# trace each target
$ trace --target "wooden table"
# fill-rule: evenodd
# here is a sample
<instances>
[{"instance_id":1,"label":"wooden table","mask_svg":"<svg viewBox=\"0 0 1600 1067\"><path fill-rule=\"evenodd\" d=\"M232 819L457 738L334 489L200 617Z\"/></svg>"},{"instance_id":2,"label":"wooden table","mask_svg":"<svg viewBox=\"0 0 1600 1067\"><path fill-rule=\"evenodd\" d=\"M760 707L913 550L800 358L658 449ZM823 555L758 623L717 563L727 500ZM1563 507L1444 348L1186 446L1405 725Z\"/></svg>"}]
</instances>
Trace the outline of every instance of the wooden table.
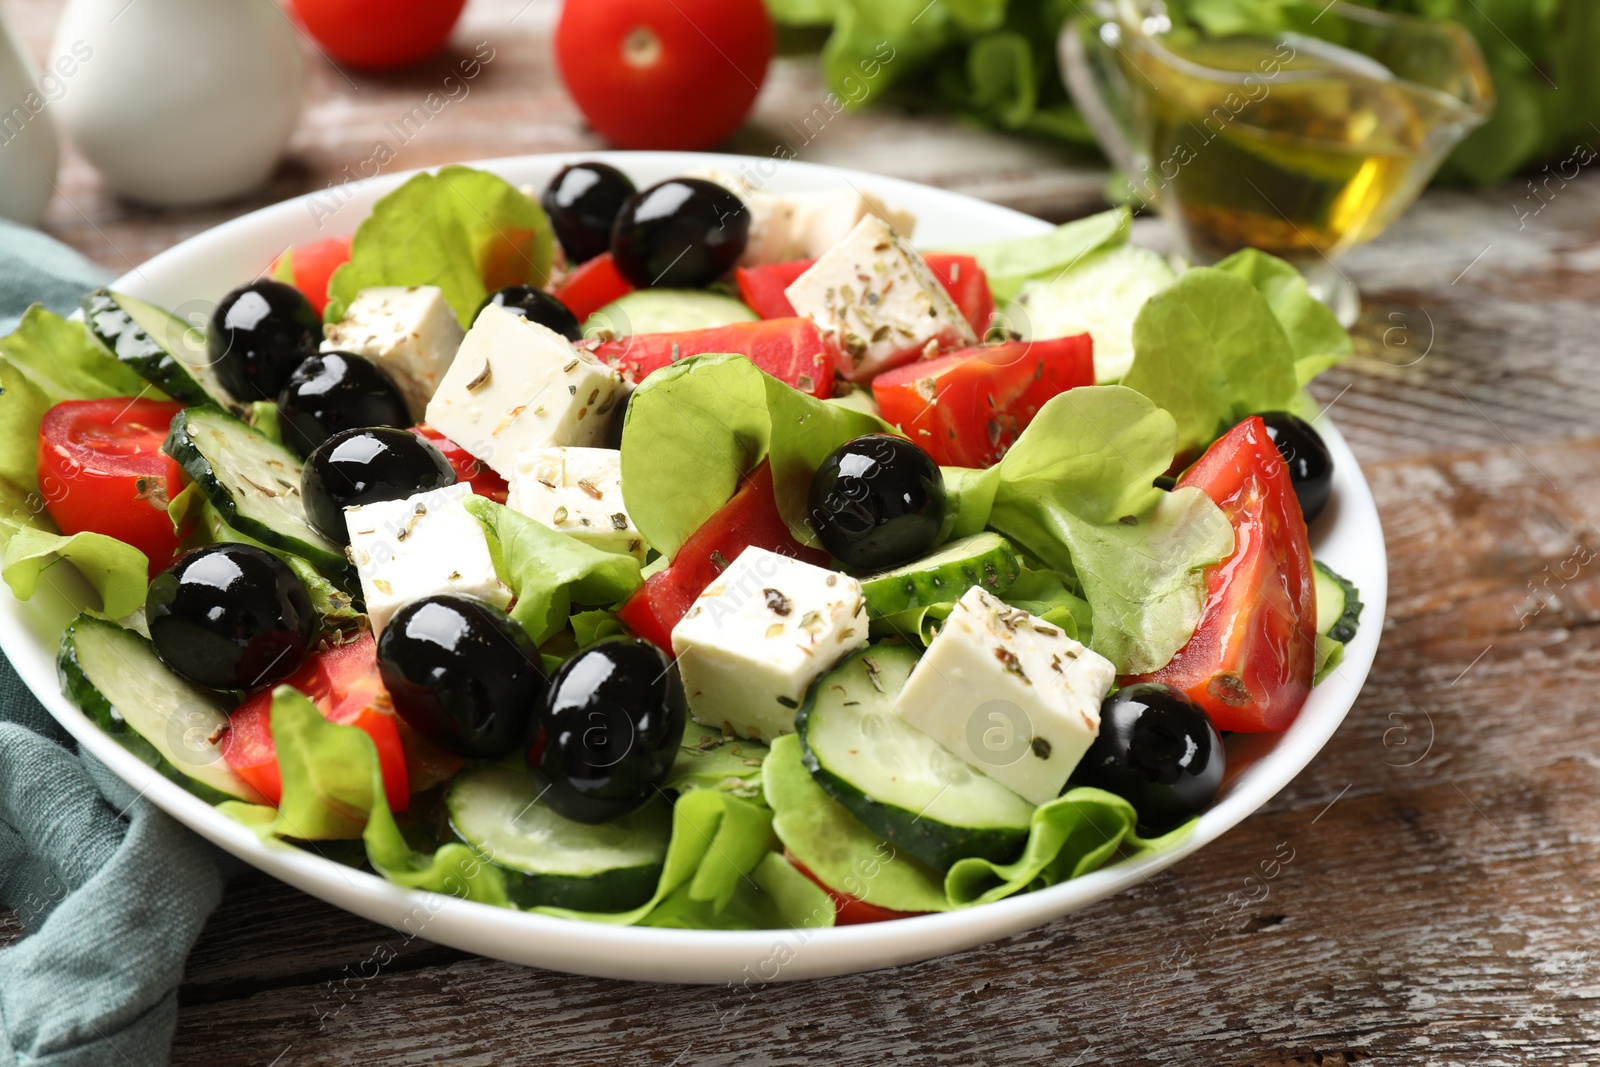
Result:
<instances>
[{"instance_id":1,"label":"wooden table","mask_svg":"<svg viewBox=\"0 0 1600 1067\"><path fill-rule=\"evenodd\" d=\"M756 991L635 985L532 971L399 937L258 875L237 879L190 960L174 1053L178 1064L616 1063L873 1062L1298 1065L1359 1063L1493 1065L1600 1063L1600 938L1594 919L1600 861L1600 530L1600 182L1586 175L1558 191L1536 216L1526 188L1432 193L1385 238L1347 261L1366 298L1357 357L1315 388L1359 454L1383 514L1392 582L1382 650L1362 698L1325 752L1276 799L1217 844L1132 891L1049 926L967 953L898 970ZM256 199L202 210L151 212L110 197L80 160L69 157L47 225L60 237L118 271L246 209L332 182L444 75L449 55L402 75L373 79L314 59L312 97L289 159ZM1001 139L940 118L870 110L833 119L802 155L932 182L1056 219L1096 209L1104 174L1058 149ZM397 153L396 169L505 154L600 146L561 95L547 50L554 0L474 0L455 38L459 55L487 39L497 55L471 93ZM804 60L781 61L737 150L764 154L822 99L823 87ZM60 0L2 0L35 50L46 49ZM1262 861L1286 858L1264 896L1245 882ZM382 944L398 953L375 977L366 962Z\"/></svg>"}]
</instances>

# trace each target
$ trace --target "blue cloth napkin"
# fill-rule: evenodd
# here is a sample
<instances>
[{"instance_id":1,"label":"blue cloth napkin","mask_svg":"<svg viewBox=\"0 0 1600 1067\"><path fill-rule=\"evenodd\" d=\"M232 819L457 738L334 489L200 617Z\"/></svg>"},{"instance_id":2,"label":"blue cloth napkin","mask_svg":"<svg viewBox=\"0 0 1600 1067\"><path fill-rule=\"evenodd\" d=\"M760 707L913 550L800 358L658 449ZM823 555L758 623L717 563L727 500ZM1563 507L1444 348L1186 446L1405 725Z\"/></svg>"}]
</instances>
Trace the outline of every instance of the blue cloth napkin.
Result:
<instances>
[{"instance_id":1,"label":"blue cloth napkin","mask_svg":"<svg viewBox=\"0 0 1600 1067\"><path fill-rule=\"evenodd\" d=\"M141 1067L168 1062L185 959L222 894L217 853L153 806L87 754L81 753L21 682L8 660L0 657L0 903L19 913L25 937L0 952L0 1067ZM40 301L60 313L69 313L85 291L105 281L104 271L42 234L0 220L0 335L10 331L28 305Z\"/></svg>"}]
</instances>

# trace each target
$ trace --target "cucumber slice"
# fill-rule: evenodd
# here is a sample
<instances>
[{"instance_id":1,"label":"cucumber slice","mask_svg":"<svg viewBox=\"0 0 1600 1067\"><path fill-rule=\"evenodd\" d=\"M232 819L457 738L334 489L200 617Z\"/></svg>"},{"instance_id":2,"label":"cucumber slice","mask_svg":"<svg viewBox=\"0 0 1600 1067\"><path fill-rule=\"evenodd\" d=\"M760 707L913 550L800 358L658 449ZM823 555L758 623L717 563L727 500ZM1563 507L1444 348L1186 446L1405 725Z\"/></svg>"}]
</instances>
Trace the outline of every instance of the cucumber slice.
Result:
<instances>
[{"instance_id":1,"label":"cucumber slice","mask_svg":"<svg viewBox=\"0 0 1600 1067\"><path fill-rule=\"evenodd\" d=\"M241 408L216 377L203 335L188 323L157 306L135 298L100 289L85 297L82 304L87 322L99 340L114 352L118 359L174 399L189 404L213 404L231 411Z\"/></svg>"},{"instance_id":2,"label":"cucumber slice","mask_svg":"<svg viewBox=\"0 0 1600 1067\"><path fill-rule=\"evenodd\" d=\"M1001 536L992 532L984 532L948 544L923 559L860 580L871 618L879 618L914 608L958 600L974 585L1000 596L1015 581L1020 572L1020 565L1009 543Z\"/></svg>"},{"instance_id":3,"label":"cucumber slice","mask_svg":"<svg viewBox=\"0 0 1600 1067\"><path fill-rule=\"evenodd\" d=\"M1055 278L1025 283L1013 304L1018 311L1010 315L1012 326L1030 340L1063 337L1087 331L1092 335L1097 383L1115 382L1124 376L1133 362L1133 324L1145 301L1174 282L1176 275L1163 257L1147 248L1125 245L1091 254Z\"/></svg>"},{"instance_id":4,"label":"cucumber slice","mask_svg":"<svg viewBox=\"0 0 1600 1067\"><path fill-rule=\"evenodd\" d=\"M211 803L234 799L263 805L266 800L227 765L217 741L230 721L211 693L195 687L169 670L158 658L151 643L136 632L91 616L81 615L64 631L57 662L61 689L96 724L144 762Z\"/></svg>"},{"instance_id":5,"label":"cucumber slice","mask_svg":"<svg viewBox=\"0 0 1600 1067\"><path fill-rule=\"evenodd\" d=\"M1034 806L975 769L893 713L892 703L918 660L917 652L908 646L882 645L859 651L814 684L795 720L804 762L819 785L869 829L939 871L966 857L982 857L1001 864L1015 860L1026 842Z\"/></svg>"},{"instance_id":6,"label":"cucumber slice","mask_svg":"<svg viewBox=\"0 0 1600 1067\"><path fill-rule=\"evenodd\" d=\"M1314 574L1316 606L1316 627L1318 632L1339 643L1347 643L1356 636L1363 605L1355 586L1319 561L1314 561Z\"/></svg>"},{"instance_id":7,"label":"cucumber slice","mask_svg":"<svg viewBox=\"0 0 1600 1067\"><path fill-rule=\"evenodd\" d=\"M586 338L605 330L611 337L696 330L758 319L757 315L741 301L721 294L697 290L643 289L628 294L594 312L582 326Z\"/></svg>"},{"instance_id":8,"label":"cucumber slice","mask_svg":"<svg viewBox=\"0 0 1600 1067\"><path fill-rule=\"evenodd\" d=\"M302 464L292 453L236 418L215 409L202 407L183 410L173 419L164 450L179 464L229 525L240 533L273 547L297 554L329 574L344 574L349 566L341 547L316 532L307 521L300 490Z\"/></svg>"},{"instance_id":9,"label":"cucumber slice","mask_svg":"<svg viewBox=\"0 0 1600 1067\"><path fill-rule=\"evenodd\" d=\"M454 832L505 874L509 897L520 907L550 906L602 912L623 911L642 905L654 894L664 863L671 832L671 808L661 799L653 801L637 812L605 824L589 825L568 820L537 802L540 791L526 772L492 764L468 770L455 778L445 799Z\"/></svg>"}]
</instances>

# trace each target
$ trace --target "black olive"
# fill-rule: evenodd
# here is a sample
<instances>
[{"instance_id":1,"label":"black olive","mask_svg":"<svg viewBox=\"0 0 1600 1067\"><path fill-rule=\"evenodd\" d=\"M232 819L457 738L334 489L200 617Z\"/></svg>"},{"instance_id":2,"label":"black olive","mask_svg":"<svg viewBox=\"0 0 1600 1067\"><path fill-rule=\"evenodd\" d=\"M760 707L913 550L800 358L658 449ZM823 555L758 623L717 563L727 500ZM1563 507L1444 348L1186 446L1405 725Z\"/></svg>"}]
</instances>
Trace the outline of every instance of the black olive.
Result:
<instances>
[{"instance_id":1,"label":"black olive","mask_svg":"<svg viewBox=\"0 0 1600 1067\"><path fill-rule=\"evenodd\" d=\"M1175 828L1210 805L1220 788L1226 768L1221 738L1205 714L1185 694L1162 683L1140 683L1120 689L1102 704L1099 734L1072 774L1069 787L1090 785L1128 799L1136 811L1139 832L1149 837Z\"/></svg>"},{"instance_id":2,"label":"black olive","mask_svg":"<svg viewBox=\"0 0 1600 1067\"><path fill-rule=\"evenodd\" d=\"M209 358L222 385L239 401L275 400L295 369L317 351L323 336L322 321L300 290L277 281L259 280L237 288L224 297L213 314L207 337Z\"/></svg>"},{"instance_id":3,"label":"black olive","mask_svg":"<svg viewBox=\"0 0 1600 1067\"><path fill-rule=\"evenodd\" d=\"M174 672L201 686L216 689L256 690L286 678L301 665L316 629L317 619L304 583L285 562L265 550L242 544L228 543L196 549L181 556L152 580L146 598L146 623L157 654Z\"/></svg>"},{"instance_id":4,"label":"black olive","mask_svg":"<svg viewBox=\"0 0 1600 1067\"><path fill-rule=\"evenodd\" d=\"M581 341L583 337L581 327L576 317L560 300L546 292L527 285L512 285L490 294L480 305L474 318L490 305L500 306L548 328L573 342Z\"/></svg>"},{"instance_id":5,"label":"black olive","mask_svg":"<svg viewBox=\"0 0 1600 1067\"><path fill-rule=\"evenodd\" d=\"M617 168L598 162L582 162L564 167L552 180L541 196L541 202L570 265L581 264L607 251L614 223L623 205L636 191L633 182Z\"/></svg>"},{"instance_id":6,"label":"black olive","mask_svg":"<svg viewBox=\"0 0 1600 1067\"><path fill-rule=\"evenodd\" d=\"M399 499L455 484L458 475L441 451L430 442L408 430L386 427L369 427L340 431L325 440L312 451L303 468L301 493L309 523L327 538L341 544L350 543L344 512L345 507Z\"/></svg>"},{"instance_id":7,"label":"black olive","mask_svg":"<svg viewBox=\"0 0 1600 1067\"><path fill-rule=\"evenodd\" d=\"M665 181L632 196L618 215L611 237L611 250L619 272L636 287L700 288L710 284L733 267L745 249L751 218L742 200L721 185L703 179L679 178Z\"/></svg>"},{"instance_id":8,"label":"black olive","mask_svg":"<svg viewBox=\"0 0 1600 1067\"><path fill-rule=\"evenodd\" d=\"M808 499L811 524L826 549L852 571L873 571L895 567L920 557L932 548L940 533L945 512L942 472L930 457L906 439L886 434L873 434L851 440L831 453L813 476Z\"/></svg>"},{"instance_id":9,"label":"black olive","mask_svg":"<svg viewBox=\"0 0 1600 1067\"><path fill-rule=\"evenodd\" d=\"M1292 483L1305 520L1309 525L1322 513L1331 495L1334 460L1320 436L1308 422L1287 412L1269 412L1261 415L1270 436L1288 467Z\"/></svg>"},{"instance_id":10,"label":"black olive","mask_svg":"<svg viewBox=\"0 0 1600 1067\"><path fill-rule=\"evenodd\" d=\"M446 750L469 758L496 758L529 745L536 724L535 710L547 684L539 651L523 628L497 607L472 597L440 594L408 602L396 612L378 639L377 656L381 676L399 716L413 729Z\"/></svg>"},{"instance_id":11,"label":"black olive","mask_svg":"<svg viewBox=\"0 0 1600 1067\"><path fill-rule=\"evenodd\" d=\"M530 762L547 789L543 799L555 812L575 821L597 824L632 812L656 795L673 763L684 732L687 715L687 700L674 661L658 648L642 640L620 637L600 641L567 660L552 678L540 710L540 739L530 753Z\"/></svg>"},{"instance_id":12,"label":"black olive","mask_svg":"<svg viewBox=\"0 0 1600 1067\"><path fill-rule=\"evenodd\" d=\"M303 459L331 435L344 430L371 427L407 428L412 424L407 404L395 383L371 361L358 355L336 352L314 355L297 367L278 396L279 423L285 444Z\"/></svg>"}]
</instances>

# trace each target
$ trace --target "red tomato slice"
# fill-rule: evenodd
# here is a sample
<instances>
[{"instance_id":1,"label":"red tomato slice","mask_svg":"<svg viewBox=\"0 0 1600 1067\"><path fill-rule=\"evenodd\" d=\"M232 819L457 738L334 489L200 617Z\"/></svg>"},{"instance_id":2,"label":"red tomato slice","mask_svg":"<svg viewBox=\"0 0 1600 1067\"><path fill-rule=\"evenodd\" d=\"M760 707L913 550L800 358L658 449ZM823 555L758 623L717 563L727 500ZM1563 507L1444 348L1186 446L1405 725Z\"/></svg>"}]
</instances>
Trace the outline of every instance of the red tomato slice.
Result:
<instances>
[{"instance_id":1,"label":"red tomato slice","mask_svg":"<svg viewBox=\"0 0 1600 1067\"><path fill-rule=\"evenodd\" d=\"M609 365L621 371L633 382L640 382L651 373L678 360L705 353L745 354L758 368L802 392L821 398L832 396L834 357L813 320L798 317L739 323L691 331L636 335L599 345L593 353Z\"/></svg>"},{"instance_id":2,"label":"red tomato slice","mask_svg":"<svg viewBox=\"0 0 1600 1067\"><path fill-rule=\"evenodd\" d=\"M423 424L411 428L413 432L434 444L450 463L460 481L469 483L474 493L504 505L507 499L509 487L504 478L481 462L460 446L429 425Z\"/></svg>"},{"instance_id":3,"label":"red tomato slice","mask_svg":"<svg viewBox=\"0 0 1600 1067\"><path fill-rule=\"evenodd\" d=\"M630 597L618 614L623 623L636 634L672 654L671 632L699 595L714 582L719 574L748 547L756 546L823 566L829 561L826 553L795 541L776 506L771 468L765 461L747 475L743 484L731 499L687 539L669 567L653 575Z\"/></svg>"},{"instance_id":4,"label":"red tomato slice","mask_svg":"<svg viewBox=\"0 0 1600 1067\"><path fill-rule=\"evenodd\" d=\"M792 853L785 849L784 856L793 867L829 895L834 903L836 911L835 925L841 926L886 921L911 917L925 913L901 912L875 905L836 890L826 884L796 858Z\"/></svg>"},{"instance_id":5,"label":"red tomato slice","mask_svg":"<svg viewBox=\"0 0 1600 1067\"><path fill-rule=\"evenodd\" d=\"M634 287L619 272L610 253L606 252L574 268L555 289L553 294L564 303L580 323L602 307L634 291Z\"/></svg>"},{"instance_id":6,"label":"red tomato slice","mask_svg":"<svg viewBox=\"0 0 1600 1067\"><path fill-rule=\"evenodd\" d=\"M151 577L164 568L177 551L178 542L166 505L182 488L182 469L161 451L172 419L183 408L180 403L122 398L62 402L49 410L42 420L37 447L37 475L48 512L62 534L97 532L137 547L149 560Z\"/></svg>"},{"instance_id":7,"label":"red tomato slice","mask_svg":"<svg viewBox=\"0 0 1600 1067\"><path fill-rule=\"evenodd\" d=\"M1165 668L1131 680L1164 682L1184 691L1206 711L1219 731L1280 732L1292 724L1310 692L1315 660L1315 598L1308 534L1287 469L1260 418L1252 416L1213 444L1177 485L1201 487L1228 516L1236 532L1235 552L1207 573L1207 601L1196 633Z\"/></svg>"},{"instance_id":8,"label":"red tomato slice","mask_svg":"<svg viewBox=\"0 0 1600 1067\"><path fill-rule=\"evenodd\" d=\"M987 331L995 311L995 304L986 275L973 256L928 252L923 257L981 340ZM793 317L796 313L786 294L786 289L816 262L809 259L737 269L736 281L742 300L763 319Z\"/></svg>"},{"instance_id":9,"label":"red tomato slice","mask_svg":"<svg viewBox=\"0 0 1600 1067\"><path fill-rule=\"evenodd\" d=\"M813 258L747 268L742 266L736 270L736 281L742 301L763 319L793 318L797 314L786 295L786 289L816 262Z\"/></svg>"},{"instance_id":10,"label":"red tomato slice","mask_svg":"<svg viewBox=\"0 0 1600 1067\"><path fill-rule=\"evenodd\" d=\"M740 124L762 86L775 45L775 31L763 0L577 0L564 4L554 41L560 73L573 100L594 128L619 147L637 149L705 149L723 140Z\"/></svg>"},{"instance_id":11,"label":"red tomato slice","mask_svg":"<svg viewBox=\"0 0 1600 1067\"><path fill-rule=\"evenodd\" d=\"M270 268L269 277L278 278L287 259L288 280L306 296L308 301L319 316L323 315L328 299L328 287L333 272L350 259L352 237L342 236L287 250Z\"/></svg>"},{"instance_id":12,"label":"red tomato slice","mask_svg":"<svg viewBox=\"0 0 1600 1067\"><path fill-rule=\"evenodd\" d=\"M997 463L1045 403L1062 391L1094 383L1092 340L1087 333L1071 337L1033 342L1012 342L963 350L887 371L873 379L872 390L885 420L896 425L941 465L981 468Z\"/></svg>"},{"instance_id":13,"label":"red tomato slice","mask_svg":"<svg viewBox=\"0 0 1600 1067\"><path fill-rule=\"evenodd\" d=\"M387 801L392 811L403 812L409 807L411 779L397 719L377 669L375 640L366 633L354 642L312 654L285 682L311 699L329 722L357 727L372 737L378 753ZM271 690L265 690L250 697L233 712L222 746L225 761L276 806L282 799L282 781L270 724ZM426 758L437 762L437 754L429 751Z\"/></svg>"}]
</instances>

